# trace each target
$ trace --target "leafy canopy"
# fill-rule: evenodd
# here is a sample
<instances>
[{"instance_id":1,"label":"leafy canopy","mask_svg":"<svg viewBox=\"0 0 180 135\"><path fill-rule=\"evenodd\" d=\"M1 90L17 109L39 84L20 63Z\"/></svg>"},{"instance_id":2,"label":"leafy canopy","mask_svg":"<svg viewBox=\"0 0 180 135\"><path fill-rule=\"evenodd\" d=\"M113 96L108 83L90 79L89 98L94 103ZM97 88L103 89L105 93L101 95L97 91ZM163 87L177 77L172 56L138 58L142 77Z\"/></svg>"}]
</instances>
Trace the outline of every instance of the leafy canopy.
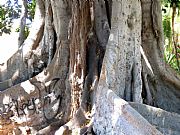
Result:
<instances>
[{"instance_id":1,"label":"leafy canopy","mask_svg":"<svg viewBox=\"0 0 180 135\"><path fill-rule=\"evenodd\" d=\"M22 5L20 3L18 0L6 0L5 4L1 5L0 6L0 37L3 33L10 34L11 32L12 26L14 18L15 19L16 19L20 18ZM32 22L34 18L35 10L36 1L34 0L27 0L27 6L28 10L27 19L28 19Z\"/></svg>"},{"instance_id":2,"label":"leafy canopy","mask_svg":"<svg viewBox=\"0 0 180 135\"><path fill-rule=\"evenodd\" d=\"M0 6L0 34L1 36L3 32L4 33L10 34L12 25L13 23L13 19L16 19L20 17L20 15L21 9L20 11L21 6L19 5L17 1L14 1L12 4L11 0L7 0L5 4L1 5Z\"/></svg>"}]
</instances>

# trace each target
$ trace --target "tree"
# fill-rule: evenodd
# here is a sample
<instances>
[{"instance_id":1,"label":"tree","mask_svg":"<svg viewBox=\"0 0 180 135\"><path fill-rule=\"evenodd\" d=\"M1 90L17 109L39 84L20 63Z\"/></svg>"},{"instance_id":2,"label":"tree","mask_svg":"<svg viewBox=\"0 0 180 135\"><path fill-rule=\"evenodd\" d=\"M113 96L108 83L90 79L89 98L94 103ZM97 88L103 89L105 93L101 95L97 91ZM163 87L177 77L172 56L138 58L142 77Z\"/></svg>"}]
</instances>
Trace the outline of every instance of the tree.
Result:
<instances>
[{"instance_id":1,"label":"tree","mask_svg":"<svg viewBox=\"0 0 180 135\"><path fill-rule=\"evenodd\" d=\"M29 19L32 23L33 17L34 19L35 5L35 0L28 0L30 1L26 0L22 0L22 4L23 2L22 7L23 7L21 13L20 26L19 31L18 46L20 47L22 45L24 41L27 37L29 33L29 29L26 23L26 19Z\"/></svg>"},{"instance_id":2,"label":"tree","mask_svg":"<svg viewBox=\"0 0 180 135\"><path fill-rule=\"evenodd\" d=\"M160 0L102 0L94 1L62 0L64 1L37 0L35 16L33 26L28 37L15 55L8 60L7 65L7 69L1 72L1 81L10 81L14 86L4 91L0 94L2 102L1 103L4 118L6 123L8 118L10 124L3 126L3 133L12 132L10 131L19 132L18 125L28 125L27 133L32 133L45 134L66 132L68 134L78 128L81 128L80 132L88 132L92 129L97 134L117 134L121 131L125 134L162 134L157 130L125 101L134 102L139 106L145 104L161 108L167 111L172 112L179 113L180 87L180 76L173 71L163 60L163 36L161 15ZM18 118L26 117L27 119L21 123L16 123ZM164 128L158 128L163 132ZM178 113L176 117L179 118Z\"/></svg>"},{"instance_id":3,"label":"tree","mask_svg":"<svg viewBox=\"0 0 180 135\"><path fill-rule=\"evenodd\" d=\"M172 9L172 16L171 14L172 22L171 20L172 28L172 47L173 51L172 52L176 58L177 69L179 72L179 65L180 67L179 63L178 48L177 39L178 41L178 34L176 34L174 26L175 24L175 19L176 15L179 15L180 3L180 1L178 0L163 0L163 4L168 7L168 3Z\"/></svg>"},{"instance_id":4,"label":"tree","mask_svg":"<svg viewBox=\"0 0 180 135\"><path fill-rule=\"evenodd\" d=\"M173 9L172 14L172 25L173 39L174 50L176 57L178 69L179 71L179 65L180 67L179 63L178 56L178 49L176 41L176 34L174 29L175 19L176 14L177 16L176 10L178 9L179 11L180 7L180 1L178 0L173 0L171 1L172 11Z\"/></svg>"}]
</instances>

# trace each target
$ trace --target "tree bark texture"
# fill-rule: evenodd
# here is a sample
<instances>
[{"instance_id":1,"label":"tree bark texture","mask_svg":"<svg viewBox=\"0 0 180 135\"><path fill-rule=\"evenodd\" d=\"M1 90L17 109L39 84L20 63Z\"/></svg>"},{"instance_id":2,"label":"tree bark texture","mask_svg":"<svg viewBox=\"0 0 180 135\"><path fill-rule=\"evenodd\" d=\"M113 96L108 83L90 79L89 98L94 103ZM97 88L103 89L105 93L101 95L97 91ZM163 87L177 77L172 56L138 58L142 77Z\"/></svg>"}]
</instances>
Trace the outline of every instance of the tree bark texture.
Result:
<instances>
[{"instance_id":1,"label":"tree bark texture","mask_svg":"<svg viewBox=\"0 0 180 135\"><path fill-rule=\"evenodd\" d=\"M28 11L27 7L28 9L27 5L27 1L25 0L21 1L23 2L22 8L23 6L22 10L20 24L20 28L18 42L18 47L20 47L24 41L25 39L25 32L26 20Z\"/></svg>"},{"instance_id":2,"label":"tree bark texture","mask_svg":"<svg viewBox=\"0 0 180 135\"><path fill-rule=\"evenodd\" d=\"M153 96L149 99L155 103L151 103L158 107L162 108L166 110L175 112L179 113L180 107L178 104L180 95L179 89L180 91L179 80L179 75L168 66L165 62L163 58L163 36L162 23L161 16L160 11L161 13L160 1L156 0L150 1L152 0L146 1L148 0L142 0L142 8L144 12L142 12L142 50L147 58L147 60L144 56L143 60L146 64L145 66L143 63L143 76L147 76L143 80L149 82L144 86L149 87L150 92L147 91L147 89L144 91L146 96L144 97L147 97L149 92Z\"/></svg>"},{"instance_id":3,"label":"tree bark texture","mask_svg":"<svg viewBox=\"0 0 180 135\"><path fill-rule=\"evenodd\" d=\"M0 89L11 87L0 93L0 103L1 115L0 120L3 126L1 132L4 134L15 132L24 134L28 133L35 134L55 134L77 132L81 134L89 132L97 134L114 134L118 133L127 134L161 134L158 130L162 132L165 127L160 124L161 128L156 129L153 125L156 125L143 115L140 108L135 110L125 101L131 101L143 108L142 103L161 108L167 111L178 113L170 116L175 117L179 117L180 110L179 106L180 96L180 77L171 69L166 65L163 59L163 39L160 0L98 0L94 1L64 0L37 0L35 19L33 29L28 38L23 44L16 54L9 59L1 69L0 75L2 83ZM163 123L164 114L160 119Z\"/></svg>"}]
</instances>

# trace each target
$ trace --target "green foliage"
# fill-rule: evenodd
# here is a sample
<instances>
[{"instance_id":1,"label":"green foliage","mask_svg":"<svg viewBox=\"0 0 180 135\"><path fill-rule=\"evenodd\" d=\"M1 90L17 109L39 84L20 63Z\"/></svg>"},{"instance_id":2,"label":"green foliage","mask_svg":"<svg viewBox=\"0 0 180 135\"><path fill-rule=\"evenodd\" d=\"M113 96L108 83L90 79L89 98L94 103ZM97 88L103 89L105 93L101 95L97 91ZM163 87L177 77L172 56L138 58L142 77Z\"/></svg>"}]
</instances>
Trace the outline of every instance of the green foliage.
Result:
<instances>
[{"instance_id":1,"label":"green foliage","mask_svg":"<svg viewBox=\"0 0 180 135\"><path fill-rule=\"evenodd\" d=\"M16 19L20 18L21 10L21 8L22 6L18 4L18 0L6 0L6 4L2 5L0 5L0 37L3 33L10 34L11 32L12 27L13 23L13 20ZM32 22L34 18L35 12L36 1L34 0L27 0L28 3L27 4L28 11L27 18L28 19ZM26 38L29 33L29 27L30 26L26 25L25 30L25 34L26 34L25 36ZM16 31L18 31L17 29Z\"/></svg>"},{"instance_id":2,"label":"green foliage","mask_svg":"<svg viewBox=\"0 0 180 135\"><path fill-rule=\"evenodd\" d=\"M27 38L30 32L29 27L27 26L25 26L24 35L25 33L25 40ZM20 32L20 27L19 27L17 28L16 28L15 32Z\"/></svg>"},{"instance_id":3,"label":"green foliage","mask_svg":"<svg viewBox=\"0 0 180 135\"><path fill-rule=\"evenodd\" d=\"M170 4L172 8L173 3L174 3L178 6L176 7L180 6L180 0L161 0L161 2L163 5Z\"/></svg>"},{"instance_id":4,"label":"green foliage","mask_svg":"<svg viewBox=\"0 0 180 135\"><path fill-rule=\"evenodd\" d=\"M166 39L167 37L170 41L172 37L171 24L171 17L169 15L165 15L164 17L163 15L163 23L164 35Z\"/></svg>"},{"instance_id":5,"label":"green foliage","mask_svg":"<svg viewBox=\"0 0 180 135\"><path fill-rule=\"evenodd\" d=\"M172 13L171 15L172 9L171 11L174 2L175 5L176 3L176 8L177 8L179 12L180 10L180 0L164 0L160 1L162 2L162 7L163 21L164 37L165 38L164 53L165 61L173 68L180 73L177 60L179 60L180 63L180 59L178 58L176 58L179 57L180 55L180 48L177 47L177 50L178 56L176 57L175 50L175 48L172 42L172 37L173 39L172 34L173 34L172 29ZM176 17L175 21L178 22L176 21L180 20L180 17ZM176 32L178 31L176 30L175 30Z\"/></svg>"},{"instance_id":6,"label":"green foliage","mask_svg":"<svg viewBox=\"0 0 180 135\"><path fill-rule=\"evenodd\" d=\"M28 0L28 5L27 3L28 9L28 18L31 22L34 18L35 12L36 1L34 0Z\"/></svg>"},{"instance_id":7,"label":"green foliage","mask_svg":"<svg viewBox=\"0 0 180 135\"><path fill-rule=\"evenodd\" d=\"M174 4L178 10L178 16L180 13L180 0L161 0L162 5L164 5L166 7L170 6L172 8Z\"/></svg>"},{"instance_id":8,"label":"green foliage","mask_svg":"<svg viewBox=\"0 0 180 135\"><path fill-rule=\"evenodd\" d=\"M177 66L177 62L175 54L174 54L168 50L165 50L165 59L168 64L177 71L179 71L179 67ZM180 53L180 52L179 51L179 53Z\"/></svg>"},{"instance_id":9,"label":"green foliage","mask_svg":"<svg viewBox=\"0 0 180 135\"><path fill-rule=\"evenodd\" d=\"M17 19L20 15L20 6L15 4L12 5L8 0L6 3L7 4L1 5L0 6L0 34L1 36L3 32L4 33L10 34L13 22L13 19Z\"/></svg>"}]
</instances>

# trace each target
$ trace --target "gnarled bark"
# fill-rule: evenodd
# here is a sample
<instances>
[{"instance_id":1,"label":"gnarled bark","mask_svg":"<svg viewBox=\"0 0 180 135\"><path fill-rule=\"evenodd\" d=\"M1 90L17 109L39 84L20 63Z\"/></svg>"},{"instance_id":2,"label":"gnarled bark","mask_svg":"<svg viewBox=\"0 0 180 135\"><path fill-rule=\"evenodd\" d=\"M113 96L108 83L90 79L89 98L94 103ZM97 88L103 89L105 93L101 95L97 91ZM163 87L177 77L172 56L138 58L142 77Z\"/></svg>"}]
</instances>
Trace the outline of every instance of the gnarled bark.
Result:
<instances>
[{"instance_id":1,"label":"gnarled bark","mask_svg":"<svg viewBox=\"0 0 180 135\"><path fill-rule=\"evenodd\" d=\"M2 133L18 132L19 126L24 127L24 133L27 132L42 134L54 134L77 132L82 133L93 132L92 129L97 134L113 134L117 133L128 134L161 134L154 126L153 122L148 122L143 114L136 111L124 100L135 102L140 104L144 103L159 107L169 111L179 113L178 103L179 101L179 76L172 73L163 60L163 48L162 50L163 41L160 10L160 0L104 0L92 1L48 0L44 1L38 0L37 11L41 11L40 16L40 24L36 33L41 34L31 42L26 41L22 47L23 57L22 63L26 59L30 66L32 62L28 58L32 57L34 52L39 56L43 57L48 64L47 68L37 75L26 81L18 84L0 93L0 104L1 114L0 121L2 125ZM34 50L28 53L26 49ZM23 119L19 122L19 118L27 118ZM30 67L29 72L33 73ZM42 27L42 32L39 31Z\"/></svg>"},{"instance_id":2,"label":"gnarled bark","mask_svg":"<svg viewBox=\"0 0 180 135\"><path fill-rule=\"evenodd\" d=\"M180 80L180 76L173 71L165 62L163 58L163 35L162 24L161 15L160 0L153 0L153 2L150 0L142 0L142 32L142 48L145 55L147 59L145 61L143 65L143 69L146 71L143 71L144 76L147 76L145 81L147 81L146 86L147 84L150 89L151 93L152 96L153 94L154 105L169 111L175 112L179 113L180 109L178 103L180 99L180 86L179 84Z\"/></svg>"}]
</instances>

